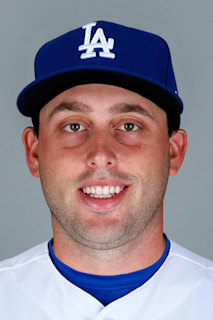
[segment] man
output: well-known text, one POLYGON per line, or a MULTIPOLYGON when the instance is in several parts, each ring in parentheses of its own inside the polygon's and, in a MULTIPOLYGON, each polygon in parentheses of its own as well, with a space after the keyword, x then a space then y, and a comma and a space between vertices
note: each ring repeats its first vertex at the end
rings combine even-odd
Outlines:
POLYGON ((34 126, 24 129, 23 136, 27 163, 33 177, 40 177, 44 195, 52 215, 53 239, 9 260, 2 262, 0 266, 0 299, 2 319, 73 319, 77 320, 157 319, 169 320, 190 319, 213 319, 213 262, 198 256, 168 239, 163 233, 163 200, 169 175, 176 175, 184 158, 187 143, 185 130, 179 129, 182 102, 178 95, 168 46, 160 37, 138 30, 107 22, 93 22, 53 40, 42 47, 37 55, 35 64, 36 80, 22 91, 18 99, 18 106, 21 113, 32 118, 34 126))

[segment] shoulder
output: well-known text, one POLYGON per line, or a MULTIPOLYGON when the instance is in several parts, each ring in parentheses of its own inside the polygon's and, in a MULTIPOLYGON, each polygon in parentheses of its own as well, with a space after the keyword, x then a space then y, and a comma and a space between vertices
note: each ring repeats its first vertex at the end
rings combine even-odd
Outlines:
POLYGON ((196 280, 200 283, 204 283, 205 284, 210 283, 213 290, 213 261, 199 255, 187 249, 173 241, 171 241, 171 246, 169 255, 167 260, 167 264, 177 272, 183 278, 187 280, 192 279, 196 280))
POLYGON ((44 242, 14 257, 4 260, 0 262, 0 279, 3 274, 8 273, 15 270, 23 269, 43 259, 48 256, 48 243, 44 242))
POLYGON ((170 243, 171 241, 170 255, 175 257, 181 261, 191 265, 197 266, 202 268, 212 270, 213 272, 213 261, 199 255, 185 248, 179 244, 171 240, 170 243))

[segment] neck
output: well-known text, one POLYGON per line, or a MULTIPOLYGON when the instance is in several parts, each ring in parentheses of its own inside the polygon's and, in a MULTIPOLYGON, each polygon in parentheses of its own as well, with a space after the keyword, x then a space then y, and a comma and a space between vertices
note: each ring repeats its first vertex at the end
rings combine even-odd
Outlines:
POLYGON ((146 268, 155 263, 162 255, 165 248, 165 240, 163 236, 163 232, 162 223, 159 223, 162 218, 156 217, 155 221, 153 221, 152 225, 148 226, 141 236, 127 244, 118 248, 107 250, 98 250, 89 248, 80 244, 68 236, 54 218, 52 219, 53 225, 53 233, 54 239, 53 246, 53 250, 56 256, 61 262, 78 271, 98 275, 113 275, 129 273, 146 268))

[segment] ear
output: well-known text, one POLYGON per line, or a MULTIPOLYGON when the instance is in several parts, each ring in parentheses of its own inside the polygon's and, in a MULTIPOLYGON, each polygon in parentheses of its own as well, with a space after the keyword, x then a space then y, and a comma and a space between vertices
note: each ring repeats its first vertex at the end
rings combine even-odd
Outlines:
POLYGON ((181 129, 178 130, 173 132, 171 137, 170 138, 169 142, 170 144, 170 169, 169 174, 171 175, 175 175, 178 171, 181 166, 182 162, 183 162, 187 146, 187 135, 185 131, 181 129))
POLYGON ((39 173, 38 154, 38 140, 33 127, 27 127, 23 132, 22 136, 22 140, 25 148, 26 160, 28 166, 31 173, 34 177, 39 177, 39 173))

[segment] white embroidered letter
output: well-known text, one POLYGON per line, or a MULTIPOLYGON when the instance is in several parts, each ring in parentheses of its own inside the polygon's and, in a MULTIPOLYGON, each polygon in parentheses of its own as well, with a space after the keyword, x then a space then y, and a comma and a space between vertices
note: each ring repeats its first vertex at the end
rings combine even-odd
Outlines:
POLYGON ((80 58, 83 59, 91 58, 96 57, 96 52, 94 51, 96 48, 100 48, 103 50, 99 52, 99 56, 101 57, 114 59, 115 58, 115 54, 109 51, 113 49, 114 45, 114 39, 109 37, 107 42, 104 32, 102 28, 98 28, 95 33, 91 41, 91 33, 92 27, 93 27, 97 24, 94 22, 88 24, 83 26, 82 28, 85 29, 85 33, 84 44, 79 46, 78 49, 79 51, 86 50, 86 52, 81 54, 80 58))

